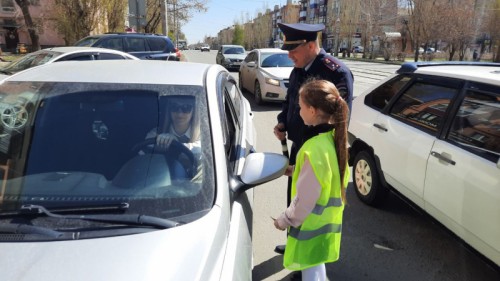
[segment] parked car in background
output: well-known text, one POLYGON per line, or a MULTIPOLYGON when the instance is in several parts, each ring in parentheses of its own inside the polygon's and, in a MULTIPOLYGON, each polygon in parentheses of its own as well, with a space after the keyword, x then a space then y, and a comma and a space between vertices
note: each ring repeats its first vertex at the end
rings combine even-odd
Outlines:
POLYGON ((240 66, 242 61, 246 58, 246 52, 243 46, 237 45, 221 45, 217 53, 216 58, 216 63, 221 65, 225 67, 226 69, 231 70, 238 70, 240 66))
POLYGON ((354 46, 352 50, 353 53, 363 53, 364 51, 364 47, 362 46, 354 46))
POLYGON ((200 48, 201 52, 208 51, 206 52, 210 52, 210 46, 207 44, 202 44, 200 48))
POLYGON ((152 34, 134 33, 106 33, 108 34, 93 35, 84 38, 75 43, 75 46, 86 46, 106 48, 118 50, 126 52, 139 58, 138 59, 179 61, 181 57, 181 53, 174 45, 168 36, 152 34))
POLYGON ((281 154, 255 152, 256 136, 250 104, 241 93, 232 75, 220 65, 136 60, 124 61, 98 61, 93 63, 67 62, 50 64, 30 69, 7 78, 0 85, 0 134, 0 168, 3 172, 0 199, 0 267, 2 280, 121 280, 252 280, 252 223, 253 187, 283 175, 289 161, 281 154), (183 121, 191 116, 200 138, 187 144, 173 140, 168 148, 157 147, 155 135, 168 131, 168 123, 175 116, 183 121))
POLYGON ((0 68, 0 79, 26 69, 48 63, 74 60, 78 61, 101 60, 119 60, 123 59, 138 60, 135 56, 119 51, 109 49, 92 47, 55 47, 41 50, 27 54, 19 59, 9 64, 4 67, 0 68))
POLYGON ((287 93, 289 76, 294 67, 294 63, 288 56, 288 51, 284 51, 276 48, 266 48, 264 49, 255 49, 248 53, 241 65, 239 71, 239 85, 242 90, 246 89, 252 93, 257 104, 260 104, 266 101, 284 101, 287 93))
POLYGON ((353 167, 353 177, 356 193, 361 200, 370 205, 382 204, 388 190, 395 191, 429 214, 484 256, 500 266, 500 74, 500 64, 461 63, 446 62, 442 63, 406 63, 392 76, 354 99, 349 129, 350 163, 353 167))

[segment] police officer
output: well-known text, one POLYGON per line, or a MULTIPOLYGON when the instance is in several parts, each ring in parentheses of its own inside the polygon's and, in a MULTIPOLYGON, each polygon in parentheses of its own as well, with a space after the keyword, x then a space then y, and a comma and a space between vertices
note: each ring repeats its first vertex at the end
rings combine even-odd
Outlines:
MULTIPOLYGON (((299 114, 300 110, 298 103, 298 91, 302 84, 309 78, 314 78, 327 80, 335 84, 341 95, 347 103, 350 111, 353 97, 353 75, 349 68, 342 62, 338 59, 326 53, 319 45, 317 38, 320 31, 324 30, 325 26, 322 24, 313 24, 297 23, 293 24, 277 23, 284 35, 284 41, 282 49, 289 51, 288 56, 294 63, 294 68, 290 75, 286 99, 283 103, 282 110, 277 117, 278 123, 274 128, 274 134, 280 141, 288 138, 292 143, 289 161, 290 165, 294 165, 297 152, 306 140, 316 134, 306 126, 299 114)), ((287 206, 290 206, 291 180, 291 176, 288 181, 287 198, 287 206)), ((285 245, 278 245, 275 249, 276 253, 283 254, 285 249, 285 245)))

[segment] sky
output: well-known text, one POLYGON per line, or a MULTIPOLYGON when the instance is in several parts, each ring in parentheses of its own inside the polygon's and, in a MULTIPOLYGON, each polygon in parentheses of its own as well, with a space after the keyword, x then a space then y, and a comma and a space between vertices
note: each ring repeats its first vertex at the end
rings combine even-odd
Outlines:
POLYGON ((280 6, 280 7, 286 4, 287 0, 209 0, 207 5, 208 11, 199 13, 194 11, 192 19, 187 23, 181 27, 181 31, 185 34, 188 44, 194 44, 199 42, 203 42, 204 37, 207 36, 215 37, 220 30, 230 27, 236 22, 241 23, 245 23, 247 18, 255 18, 259 12, 265 13, 265 8, 274 9, 275 4, 280 6))

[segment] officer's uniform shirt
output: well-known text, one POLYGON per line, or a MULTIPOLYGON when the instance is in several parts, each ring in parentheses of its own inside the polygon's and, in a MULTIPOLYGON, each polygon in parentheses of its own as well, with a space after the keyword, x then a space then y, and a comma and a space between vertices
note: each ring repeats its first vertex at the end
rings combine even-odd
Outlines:
POLYGON ((301 147, 304 142, 311 137, 305 124, 300 116, 300 108, 298 104, 298 92, 304 81, 312 77, 327 80, 333 83, 337 88, 344 99, 347 103, 350 110, 353 96, 353 76, 351 72, 345 64, 336 58, 328 54, 322 49, 318 55, 305 69, 299 68, 294 68, 291 73, 289 81, 289 85, 285 102, 283 104, 282 112, 277 115, 278 122, 284 124, 290 140, 297 146, 301 147))

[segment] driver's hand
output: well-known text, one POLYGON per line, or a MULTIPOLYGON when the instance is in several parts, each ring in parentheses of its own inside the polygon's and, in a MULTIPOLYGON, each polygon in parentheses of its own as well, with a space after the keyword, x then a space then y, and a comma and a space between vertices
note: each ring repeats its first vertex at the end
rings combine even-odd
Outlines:
POLYGON ((165 133, 161 133, 163 134, 159 134, 156 138, 156 142, 157 146, 163 149, 168 149, 173 140, 176 140, 176 138, 173 134, 165 133))

